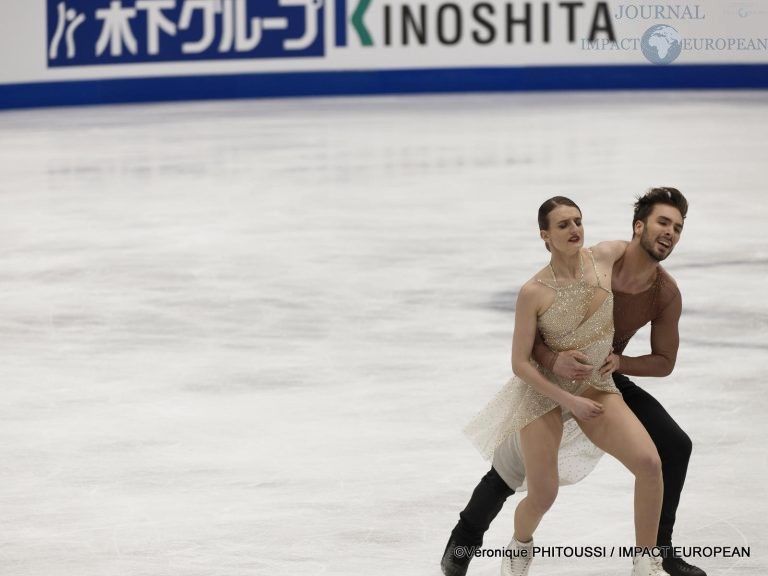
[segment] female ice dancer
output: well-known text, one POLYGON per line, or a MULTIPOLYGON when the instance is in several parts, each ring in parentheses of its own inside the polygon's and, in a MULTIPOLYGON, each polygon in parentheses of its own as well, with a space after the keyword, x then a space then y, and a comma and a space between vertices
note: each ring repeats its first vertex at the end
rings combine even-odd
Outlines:
MULTIPOLYGON (((553 197, 541 206, 538 214, 540 235, 551 254, 550 263, 522 287, 517 298, 511 366, 515 375, 466 428, 467 433, 484 456, 490 458, 499 444, 511 434, 518 433, 525 469, 528 494, 516 507, 514 535, 502 564, 502 576, 527 576, 531 564, 533 533, 556 498, 559 484, 558 457, 564 417, 573 416, 588 438, 599 448, 616 458, 635 475, 634 505, 636 546, 651 551, 655 545, 663 493, 661 465, 657 451, 646 430, 624 402, 610 375, 601 376, 599 368, 611 351, 613 332, 611 277, 613 263, 622 256, 626 247, 626 242, 603 242, 589 249, 583 249, 584 231, 581 211, 573 201, 564 197, 553 197), (595 368, 587 380, 563 380, 533 360, 531 355, 537 330, 552 350, 559 351, 579 349, 595 368)), ((640 553, 634 560, 632 576, 664 576, 659 558, 640 553)))

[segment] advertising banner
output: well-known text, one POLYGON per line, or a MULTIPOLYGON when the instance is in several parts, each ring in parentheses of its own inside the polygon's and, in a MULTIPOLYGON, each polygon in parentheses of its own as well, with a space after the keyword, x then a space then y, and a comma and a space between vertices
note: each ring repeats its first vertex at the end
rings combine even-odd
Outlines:
MULTIPOLYGON (((768 8, 763 2, 700 0, 695 3, 636 3, 621 1, 571 0, 565 1, 391 0, 5 0, 0 13, 0 106, 25 105, 17 99, 34 91, 30 84, 138 79, 205 78, 188 97, 225 97, 235 83, 240 87, 229 96, 484 89, 513 89, 659 87, 759 87, 768 85, 768 8), (221 76, 222 83, 215 89, 208 84, 210 76, 221 76)), ((150 99, 153 89, 160 100, 170 97, 169 84, 145 82, 142 89, 150 99)), ((128 101, 131 85, 119 84, 128 101)))

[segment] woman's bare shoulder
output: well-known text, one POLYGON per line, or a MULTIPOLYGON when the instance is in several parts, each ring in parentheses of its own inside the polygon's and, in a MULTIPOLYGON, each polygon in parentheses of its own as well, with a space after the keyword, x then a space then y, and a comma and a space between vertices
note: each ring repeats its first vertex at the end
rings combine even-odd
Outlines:
POLYGON ((546 298, 552 290, 546 285, 552 283, 552 277, 549 268, 545 267, 539 271, 531 278, 521 286, 519 293, 519 298, 524 298, 531 301, 540 302, 546 298))

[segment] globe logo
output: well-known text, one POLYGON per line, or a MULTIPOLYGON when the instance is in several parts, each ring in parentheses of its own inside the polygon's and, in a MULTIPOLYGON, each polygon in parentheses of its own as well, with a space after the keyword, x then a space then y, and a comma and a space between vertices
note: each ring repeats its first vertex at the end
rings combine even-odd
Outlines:
POLYGON ((644 34, 641 41, 641 49, 645 57, 653 64, 664 65, 670 64, 676 60, 682 51, 682 40, 677 30, 671 26, 665 25, 655 25, 648 29, 644 34))

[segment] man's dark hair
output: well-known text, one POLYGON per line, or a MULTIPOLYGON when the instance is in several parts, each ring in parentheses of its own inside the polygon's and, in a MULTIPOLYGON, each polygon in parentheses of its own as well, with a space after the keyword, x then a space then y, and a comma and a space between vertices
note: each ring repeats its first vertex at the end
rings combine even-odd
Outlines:
POLYGON ((647 222, 647 218, 652 213, 654 205, 661 204, 668 205, 678 209, 683 219, 685 219, 688 211, 688 203, 686 199, 678 189, 670 187, 655 187, 649 189, 643 196, 639 197, 634 205, 634 214, 632 224, 634 232, 634 226, 637 221, 647 222))
POLYGON ((538 221, 540 230, 547 230, 549 227, 549 213, 558 206, 570 206, 576 208, 581 213, 580 209, 575 202, 564 196, 555 196, 545 201, 540 207, 538 211, 538 221))

